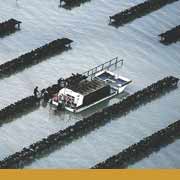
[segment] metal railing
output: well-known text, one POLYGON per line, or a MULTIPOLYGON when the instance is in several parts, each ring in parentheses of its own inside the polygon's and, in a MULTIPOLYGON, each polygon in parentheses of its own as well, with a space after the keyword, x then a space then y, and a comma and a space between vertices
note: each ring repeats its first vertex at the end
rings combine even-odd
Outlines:
POLYGON ((108 61, 93 68, 81 74, 86 76, 88 77, 92 77, 97 73, 103 70, 107 70, 111 68, 112 66, 117 67, 118 63, 122 62, 121 63, 122 66, 123 64, 123 59, 120 59, 119 61, 118 57, 116 57, 108 61))

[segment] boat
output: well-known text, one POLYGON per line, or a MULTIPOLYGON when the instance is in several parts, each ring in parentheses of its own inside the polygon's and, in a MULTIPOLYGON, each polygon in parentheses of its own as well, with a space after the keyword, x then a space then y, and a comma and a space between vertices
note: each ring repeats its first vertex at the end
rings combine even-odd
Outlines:
POLYGON ((65 109, 69 111, 74 113, 78 113, 83 111, 99 103, 112 98, 117 95, 123 92, 126 88, 126 87, 133 81, 123 76, 119 76, 111 71, 110 70, 111 66, 116 66, 116 68, 119 62, 123 63, 123 60, 118 60, 118 58, 115 58, 83 73, 81 75, 87 77, 77 83, 68 84, 64 83, 64 87, 60 89, 58 93, 54 95, 51 101, 51 104, 61 109, 65 109))

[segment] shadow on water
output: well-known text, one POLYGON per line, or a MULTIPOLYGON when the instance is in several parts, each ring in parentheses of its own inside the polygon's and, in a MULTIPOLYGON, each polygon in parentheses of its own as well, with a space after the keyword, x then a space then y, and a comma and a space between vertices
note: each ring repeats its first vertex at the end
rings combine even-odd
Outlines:
POLYGON ((20 29, 15 29, 10 31, 6 33, 5 33, 2 35, 0 35, 0 38, 5 38, 7 36, 11 36, 16 33, 20 31, 20 29))

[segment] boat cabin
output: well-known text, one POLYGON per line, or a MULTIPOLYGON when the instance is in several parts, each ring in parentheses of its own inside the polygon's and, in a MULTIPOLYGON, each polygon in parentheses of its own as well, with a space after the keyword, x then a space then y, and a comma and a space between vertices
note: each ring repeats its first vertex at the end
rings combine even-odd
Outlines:
POLYGON ((77 85, 70 87, 61 89, 56 97, 54 97, 53 102, 54 105, 63 104, 65 107, 67 109, 72 112, 73 112, 80 108, 87 106, 96 102, 101 99, 110 95, 110 86, 104 82, 99 80, 90 80, 92 81, 87 80, 83 80, 77 85))
POLYGON ((118 63, 122 62, 122 60, 118 60, 118 58, 115 58, 83 73, 81 77, 87 77, 81 79, 77 81, 74 80, 69 82, 59 90, 58 94, 56 94, 52 100, 52 104, 61 108, 67 109, 68 111, 75 112, 80 112, 99 103, 111 98, 116 95, 124 91, 128 84, 132 82, 132 81, 124 77, 115 75, 114 73, 108 70, 106 70, 113 66, 117 66, 118 63))

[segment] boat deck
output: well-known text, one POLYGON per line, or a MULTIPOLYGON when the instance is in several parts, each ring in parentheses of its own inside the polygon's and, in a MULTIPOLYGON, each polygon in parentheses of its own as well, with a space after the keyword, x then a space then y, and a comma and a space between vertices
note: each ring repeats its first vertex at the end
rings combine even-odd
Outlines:
POLYGON ((126 81, 124 80, 119 78, 117 79, 112 75, 106 72, 104 72, 104 73, 98 76, 98 78, 102 79, 103 80, 111 80, 117 83, 117 84, 121 84, 122 85, 128 81, 126 81))
POLYGON ((71 89, 72 90, 75 92, 79 92, 80 94, 85 95, 89 94, 103 88, 103 87, 107 86, 103 81, 95 80, 87 81, 89 80, 85 80, 81 82, 76 86, 72 86, 71 89))

